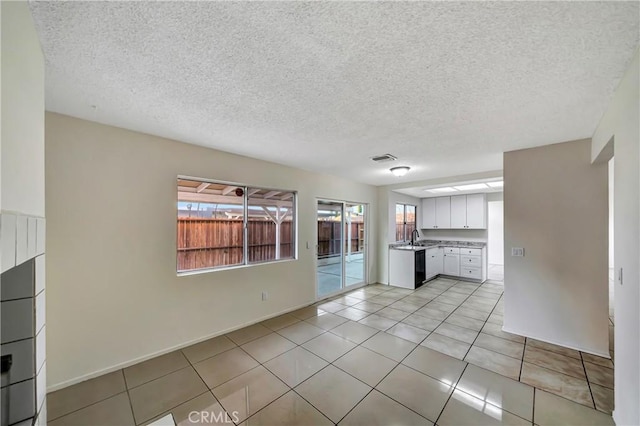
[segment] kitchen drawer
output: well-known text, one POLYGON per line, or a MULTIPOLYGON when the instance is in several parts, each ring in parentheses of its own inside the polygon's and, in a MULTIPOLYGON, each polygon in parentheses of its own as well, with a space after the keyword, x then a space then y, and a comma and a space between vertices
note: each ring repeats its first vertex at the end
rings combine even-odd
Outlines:
POLYGON ((461 248, 460 250, 460 254, 462 255, 477 256, 481 256, 482 252, 482 249, 476 248, 461 248))
POLYGON ((434 248, 428 248, 426 251, 426 253, 427 257, 436 256, 438 255, 440 249, 436 247, 434 248))
POLYGON ((465 278, 476 279, 481 279, 481 270, 480 268, 472 267, 468 267, 465 265, 461 265, 460 272, 460 276, 465 278))
POLYGON ((444 247, 444 253, 447 254, 458 254, 460 253, 460 249, 456 247, 444 247))
POLYGON ((460 259, 460 263, 461 267, 466 267, 470 266, 475 267, 481 267, 481 257, 477 256, 467 256, 461 255, 460 259))

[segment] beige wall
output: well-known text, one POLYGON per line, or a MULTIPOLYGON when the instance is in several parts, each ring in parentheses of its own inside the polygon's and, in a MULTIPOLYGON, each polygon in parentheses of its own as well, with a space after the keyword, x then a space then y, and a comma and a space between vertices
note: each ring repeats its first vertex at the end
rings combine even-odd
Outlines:
POLYGON ((10 2, 2 1, 1 6, 2 10, 1 43, 2 56, 1 63, 1 102, 2 112, 1 135, 2 144, 1 155, 1 187, 0 206, 2 210, 44 217, 44 60, 28 6, 26 1, 10 2))
POLYGON ((504 191, 505 309, 504 330, 510 332, 604 356, 609 356, 608 337, 608 276, 607 272, 608 220, 607 163, 592 165, 590 159, 590 140, 582 140, 504 153, 504 191), (524 247, 525 257, 511 257, 511 247, 524 247))
MULTIPOLYGON (((375 224, 377 207, 375 187, 204 148, 51 113, 46 113, 47 245, 49 387, 53 389, 153 356, 312 302, 315 298, 316 197, 369 203, 373 214, 368 223, 375 224), (299 260, 180 277, 176 277, 176 177, 180 174, 299 191, 298 206, 299 260), (269 291, 269 301, 261 301, 261 291, 269 291)), ((374 250, 369 256, 369 280, 376 281, 374 250)), ((375 232, 370 232, 370 247, 376 248, 375 232)))
POLYGON ((614 419, 618 425, 640 425, 640 267, 640 118, 640 98, 639 94, 640 66, 640 55, 637 51, 612 100, 593 136, 592 151, 592 159, 604 164, 614 154, 614 197, 614 261, 617 278, 619 278, 619 269, 623 269, 623 282, 617 279, 614 288, 615 321, 615 402, 614 419))

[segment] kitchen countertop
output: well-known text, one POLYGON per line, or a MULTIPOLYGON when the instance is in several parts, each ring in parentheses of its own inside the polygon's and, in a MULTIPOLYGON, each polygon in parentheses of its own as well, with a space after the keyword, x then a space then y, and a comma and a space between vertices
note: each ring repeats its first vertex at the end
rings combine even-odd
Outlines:
POLYGON ((400 246, 391 246, 390 249, 398 250, 415 251, 425 250, 430 247, 424 246, 398 245, 400 246))
POLYGON ((470 242, 458 241, 436 240, 420 240, 413 246, 405 243, 399 244, 392 244, 388 247, 391 249, 415 251, 422 250, 433 247, 447 247, 470 248, 482 248, 486 246, 486 243, 482 242, 470 242))

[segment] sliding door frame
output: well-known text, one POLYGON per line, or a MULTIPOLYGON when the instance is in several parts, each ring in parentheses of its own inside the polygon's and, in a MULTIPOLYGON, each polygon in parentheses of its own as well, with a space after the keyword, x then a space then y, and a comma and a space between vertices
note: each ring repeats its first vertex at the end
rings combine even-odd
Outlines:
POLYGON ((339 200, 327 198, 316 198, 315 203, 316 214, 315 225, 315 248, 314 253, 315 275, 315 296, 316 300, 321 300, 338 295, 357 288, 367 285, 369 277, 368 265, 369 261, 369 238, 370 234, 369 225, 369 204, 364 202, 339 200), (341 225, 341 286, 339 290, 327 294, 321 295, 319 293, 318 269, 319 265, 318 258, 319 242, 318 225, 317 225, 319 217, 318 212, 320 202, 334 203, 342 205, 341 225), (345 228, 346 223, 345 216, 347 205, 362 205, 364 210, 364 215, 363 219, 364 227, 363 279, 363 282, 347 286, 346 279, 345 241, 346 237, 345 228))

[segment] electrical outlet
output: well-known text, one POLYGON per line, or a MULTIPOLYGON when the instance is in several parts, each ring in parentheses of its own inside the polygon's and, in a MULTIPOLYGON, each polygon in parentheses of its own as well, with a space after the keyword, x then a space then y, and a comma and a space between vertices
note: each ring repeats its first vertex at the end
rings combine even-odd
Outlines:
POLYGON ((268 293, 265 291, 263 291, 262 294, 262 301, 264 301, 268 300, 268 293))
POLYGON ((511 252, 511 256, 518 257, 524 257, 524 248, 512 247, 511 252))

